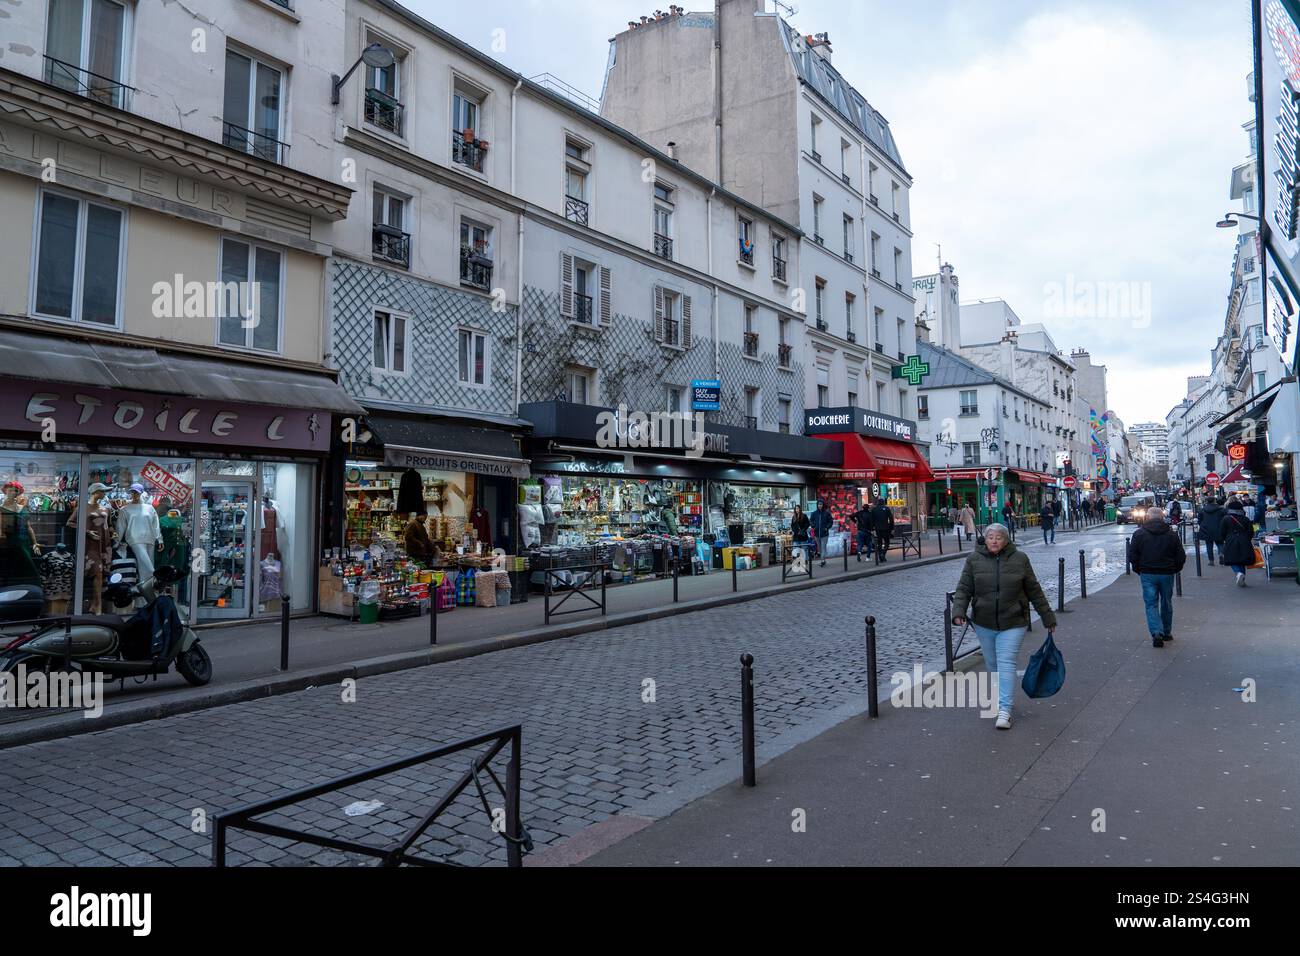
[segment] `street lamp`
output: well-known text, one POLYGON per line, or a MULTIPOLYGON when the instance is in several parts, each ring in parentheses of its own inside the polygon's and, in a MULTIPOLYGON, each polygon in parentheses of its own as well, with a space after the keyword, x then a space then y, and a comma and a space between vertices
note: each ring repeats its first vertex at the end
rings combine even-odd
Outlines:
POLYGON ((1215 224, 1217 228, 1234 228, 1241 225, 1232 217, 1245 218, 1260 222, 1261 220, 1259 216, 1244 213, 1230 212, 1225 214, 1224 218, 1215 224))
POLYGON ((389 49, 376 42, 365 48, 358 59, 342 77, 332 73, 332 91, 331 102, 334 106, 340 103, 340 88, 363 61, 367 66, 377 69, 387 69, 395 63, 395 54, 389 49))

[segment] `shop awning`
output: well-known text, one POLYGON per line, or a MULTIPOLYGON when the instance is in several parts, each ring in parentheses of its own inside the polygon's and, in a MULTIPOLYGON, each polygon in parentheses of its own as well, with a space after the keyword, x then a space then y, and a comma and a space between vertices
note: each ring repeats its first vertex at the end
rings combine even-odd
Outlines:
POLYGON ((1033 484, 1055 484, 1056 479, 1049 475, 1042 473, 1016 468, 1007 469, 1007 471, 1024 483, 1033 484))
POLYGON ((933 481, 943 481, 947 479, 956 480, 982 480, 984 469, 976 468, 966 468, 962 469, 938 469, 933 471, 933 481))
POLYGON ((1237 483, 1254 483, 1255 479, 1253 475, 1246 472, 1244 463, 1239 463, 1231 468, 1220 480, 1221 485, 1237 483))
POLYGON ((385 464, 396 467, 438 471, 465 472, 503 477, 526 478, 530 475, 529 462, 521 457, 516 439, 508 431, 467 426, 418 418, 405 418, 371 415, 366 417, 366 426, 383 446, 385 464))
POLYGON ((905 442, 859 435, 855 433, 840 433, 817 436, 822 439, 840 442, 844 451, 843 474, 848 478, 885 482, 928 482, 934 479, 934 473, 914 446, 905 442))
POLYGON ((14 378, 105 388, 160 393, 170 396, 358 415, 364 411, 329 375, 162 352, 149 348, 77 340, 15 330, 0 330, 0 370, 14 378))

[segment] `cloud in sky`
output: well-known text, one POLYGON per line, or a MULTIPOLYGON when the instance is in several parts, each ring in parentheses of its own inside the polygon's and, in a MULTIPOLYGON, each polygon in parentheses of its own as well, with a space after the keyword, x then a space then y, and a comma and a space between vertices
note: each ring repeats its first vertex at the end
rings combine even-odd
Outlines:
MULTIPOLYGON (((1213 228, 1227 208, 1230 170, 1249 155, 1243 124, 1253 116, 1245 79, 1251 68, 1250 13, 1246 0, 1188 2, 1100 0, 1066 2, 917 0, 905 5, 889 0, 807 0, 792 21, 802 32, 830 32, 836 65, 889 120, 912 177, 913 267, 917 275, 934 270, 938 243, 961 277, 964 298, 1004 297, 1026 323, 1044 321, 1062 350, 1085 346, 1109 371, 1110 404, 1126 423, 1158 419, 1182 397, 1185 376, 1209 371, 1209 352, 1222 328, 1235 232, 1213 228), (1130 289, 1128 312, 1084 316, 1089 283, 1103 303, 1130 289), (1074 309, 1059 309, 1065 289, 1075 292, 1074 309)), ((502 29, 505 49, 494 55, 526 76, 548 71, 598 96, 608 55, 608 38, 655 5, 623 0, 477 0, 473 5, 411 0, 408 6, 474 45, 490 52, 494 29, 502 29)))

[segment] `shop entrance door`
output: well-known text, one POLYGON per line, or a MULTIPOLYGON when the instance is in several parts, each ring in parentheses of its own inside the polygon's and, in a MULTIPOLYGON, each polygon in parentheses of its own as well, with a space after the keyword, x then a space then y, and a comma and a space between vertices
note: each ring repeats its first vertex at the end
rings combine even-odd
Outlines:
POLYGON ((198 585, 198 617, 203 620, 249 617, 253 583, 251 569, 254 485, 251 481, 225 480, 205 480, 203 484, 200 518, 200 545, 204 554, 204 569, 198 585))

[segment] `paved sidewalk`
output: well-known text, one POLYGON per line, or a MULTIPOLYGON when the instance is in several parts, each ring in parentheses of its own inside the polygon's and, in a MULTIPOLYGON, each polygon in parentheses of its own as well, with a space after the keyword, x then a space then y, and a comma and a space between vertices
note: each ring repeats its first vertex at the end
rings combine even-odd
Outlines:
MULTIPOLYGON (((1200 580, 1190 555, 1181 598, 1175 598, 1175 642, 1155 650, 1145 630, 1138 576, 1125 577, 1063 617, 1058 643, 1067 659, 1067 682, 1056 698, 1028 702, 1019 691, 1016 726, 1004 733, 969 709, 896 710, 883 689, 880 720, 857 716, 758 768, 756 789, 741 788, 739 760, 732 761, 733 781, 662 820, 622 820, 622 841, 585 859, 586 865, 893 865, 1294 866, 1300 859, 1300 590, 1290 578, 1267 582, 1257 570, 1243 591, 1222 566, 1206 567, 1200 580), (1237 691, 1251 679, 1257 684, 1257 703, 1245 703, 1237 691), (806 813, 806 833, 794 832, 792 824, 799 809, 806 813), (1104 814, 1105 832, 1093 830, 1104 814)), ((756 680, 759 713, 773 705, 760 668, 756 680)), ((1021 667, 1040 643, 1031 635, 1023 649, 1021 667)))

